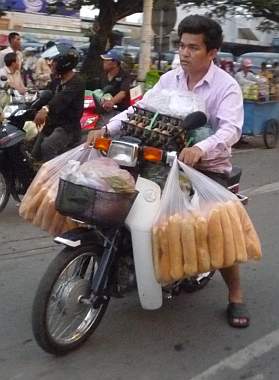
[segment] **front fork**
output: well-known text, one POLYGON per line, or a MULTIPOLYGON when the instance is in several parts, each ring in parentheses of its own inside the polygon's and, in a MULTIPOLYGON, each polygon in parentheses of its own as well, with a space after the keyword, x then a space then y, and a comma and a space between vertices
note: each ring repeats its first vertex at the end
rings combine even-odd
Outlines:
POLYGON ((115 261, 118 248, 118 243, 120 235, 120 228, 110 232, 107 236, 103 235, 104 241, 104 250, 102 255, 96 272, 92 278, 91 289, 92 293, 96 296, 103 296, 106 292, 108 288, 108 284, 111 272, 115 261))

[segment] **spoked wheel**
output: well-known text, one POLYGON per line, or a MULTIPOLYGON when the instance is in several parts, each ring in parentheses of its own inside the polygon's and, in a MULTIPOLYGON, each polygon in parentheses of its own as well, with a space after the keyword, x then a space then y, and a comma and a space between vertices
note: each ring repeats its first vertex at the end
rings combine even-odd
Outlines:
POLYGON ((183 280, 180 285, 183 290, 188 293, 190 293, 203 289, 209 282, 212 278, 215 272, 216 271, 210 271, 212 272, 203 273, 191 278, 183 280))
POLYGON ((269 119, 271 120, 267 120, 264 127, 264 132, 263 136, 264 142, 267 148, 270 149, 275 148, 277 144, 278 140, 279 128, 279 124, 277 120, 275 119, 269 119))
POLYGON ((110 298, 105 296, 101 298, 89 300, 90 296, 90 284, 94 275, 96 274, 101 248, 96 246, 81 246, 74 249, 66 248, 52 261, 41 281, 34 300, 32 318, 32 322, 33 332, 37 342, 45 351, 53 354, 60 355, 64 354, 79 347, 93 332, 100 322, 106 310, 110 298))
POLYGON ((1 171, 0 172, 0 212, 5 208, 9 199, 11 190, 10 182, 5 174, 1 171))

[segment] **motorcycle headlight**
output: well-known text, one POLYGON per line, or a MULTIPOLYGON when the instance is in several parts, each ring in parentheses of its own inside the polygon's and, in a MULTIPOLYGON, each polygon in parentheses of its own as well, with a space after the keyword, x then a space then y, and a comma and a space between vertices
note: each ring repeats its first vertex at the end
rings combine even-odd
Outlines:
POLYGON ((111 142, 108 152, 107 156, 117 162, 119 165, 129 167, 135 167, 137 162, 138 156, 138 144, 134 143, 127 142, 115 140, 111 142))

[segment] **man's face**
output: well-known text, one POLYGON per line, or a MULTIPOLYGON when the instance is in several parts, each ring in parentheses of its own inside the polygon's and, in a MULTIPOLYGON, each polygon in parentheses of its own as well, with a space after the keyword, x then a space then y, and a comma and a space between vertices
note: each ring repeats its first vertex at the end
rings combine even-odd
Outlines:
POLYGON ((207 70, 211 62, 215 57, 217 53, 217 49, 212 49, 209 51, 207 51, 206 46, 204 42, 204 38, 203 34, 195 34, 183 33, 180 40, 179 49, 179 53, 181 66, 186 73, 192 74, 199 73, 207 70))
POLYGON ((15 36, 11 41, 11 46, 13 50, 20 50, 21 48, 21 37, 19 36, 15 36))
POLYGON ((116 66, 116 62, 112 60, 103 60, 103 69, 105 73, 107 73, 111 71, 116 66))

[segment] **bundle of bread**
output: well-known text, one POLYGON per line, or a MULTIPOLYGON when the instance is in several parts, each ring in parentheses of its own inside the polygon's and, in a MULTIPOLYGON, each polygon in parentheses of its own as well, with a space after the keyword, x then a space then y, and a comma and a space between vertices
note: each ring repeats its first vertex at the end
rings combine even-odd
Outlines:
POLYGON ((69 218, 61 215, 55 208, 55 202, 58 186, 59 177, 55 174, 55 180, 48 169, 47 165, 41 168, 36 177, 28 189, 19 208, 19 213, 21 217, 53 235, 60 234, 78 226, 78 224, 69 218))
POLYGON ((81 164, 79 161, 71 160, 61 168, 52 170, 51 161, 43 165, 37 174, 24 197, 19 209, 19 214, 26 220, 46 231, 53 235, 60 234, 70 229, 77 227, 78 223, 74 222, 71 218, 62 215, 55 209, 55 202, 58 190, 59 182, 60 177, 70 182, 106 192, 134 192, 135 188, 135 181, 128 171, 120 169, 118 164, 111 159, 102 157, 91 159, 81 164))
POLYGON ((259 260, 261 257, 261 247, 259 239, 254 227, 245 209, 239 201, 227 201, 227 202, 215 204, 205 216, 197 213, 192 213, 188 212, 186 216, 182 216, 178 214, 173 215, 159 224, 153 227, 153 257, 155 273, 157 281, 165 285, 184 278, 193 276, 199 273, 204 273, 213 270, 231 266, 237 263, 241 263, 246 262, 250 259, 259 260))

